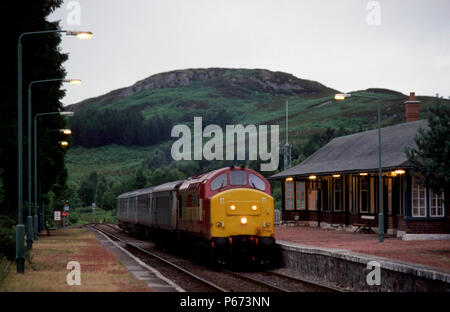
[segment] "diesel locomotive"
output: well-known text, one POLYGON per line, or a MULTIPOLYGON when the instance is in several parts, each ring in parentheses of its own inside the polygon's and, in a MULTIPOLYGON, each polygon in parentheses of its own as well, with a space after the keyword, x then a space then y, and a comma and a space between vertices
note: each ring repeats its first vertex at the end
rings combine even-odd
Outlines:
POLYGON ((117 214, 120 227, 132 234, 166 244, 191 248, 187 246, 199 246, 212 263, 228 263, 236 261, 242 261, 260 264, 266 264, 271 261, 272 249, 275 243, 274 234, 274 203, 269 182, 261 175, 255 171, 247 168, 231 166, 196 175, 184 180, 170 182, 159 185, 122 194, 117 197, 117 214))

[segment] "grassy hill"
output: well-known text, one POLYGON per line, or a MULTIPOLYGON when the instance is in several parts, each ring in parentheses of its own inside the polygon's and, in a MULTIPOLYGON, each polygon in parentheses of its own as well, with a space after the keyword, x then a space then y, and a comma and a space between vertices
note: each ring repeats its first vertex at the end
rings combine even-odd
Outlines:
MULTIPOLYGON (((382 126, 405 122, 404 105, 407 96, 395 91, 383 89, 372 89, 356 91, 360 95, 369 94, 377 98, 352 97, 344 101, 335 101, 333 97, 338 91, 317 82, 301 79, 286 73, 257 69, 236 69, 210 68, 181 70, 153 75, 128 87, 112 91, 107 94, 72 105, 66 109, 78 112, 97 112, 113 109, 119 114, 131 111, 140 112, 146 121, 156 116, 166 117, 171 126, 177 124, 192 125, 194 116, 203 116, 203 125, 216 123, 220 125, 231 124, 263 124, 280 126, 280 146, 284 145, 285 117, 285 102, 289 100, 289 144, 294 145, 303 144, 316 135, 325 133, 327 128, 351 133, 375 128, 377 124, 377 103, 382 102, 382 126)), ((110 183, 118 182, 121 178, 133 175, 147 157, 157 150, 162 151, 170 159, 170 147, 174 139, 170 139, 152 146, 133 146, 111 145, 92 148, 73 146, 66 155, 66 163, 69 173, 69 180, 78 184, 94 170, 110 183)), ((420 101, 420 117, 425 118, 436 98, 424 96, 417 96, 420 101)), ((280 169, 283 161, 280 157, 280 169)))

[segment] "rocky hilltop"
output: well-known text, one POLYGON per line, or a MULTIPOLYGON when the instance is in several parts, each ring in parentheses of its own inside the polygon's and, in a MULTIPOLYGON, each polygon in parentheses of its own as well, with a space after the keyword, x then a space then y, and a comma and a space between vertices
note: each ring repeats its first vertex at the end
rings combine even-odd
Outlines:
POLYGON ((239 97, 245 93, 254 92, 266 93, 274 95, 319 95, 325 93, 329 94, 337 91, 314 81, 301 79, 287 73, 281 72, 275 72, 263 69, 240 69, 218 68, 206 68, 204 69, 196 69, 176 70, 168 72, 156 74, 137 82, 131 86, 115 90, 95 98, 88 99, 78 103, 69 106, 69 109, 74 110, 81 109, 85 103, 107 105, 126 97, 134 95, 147 90, 154 90, 168 88, 175 88, 187 86, 196 83, 213 87, 218 90, 218 94, 226 97, 231 96, 239 97))

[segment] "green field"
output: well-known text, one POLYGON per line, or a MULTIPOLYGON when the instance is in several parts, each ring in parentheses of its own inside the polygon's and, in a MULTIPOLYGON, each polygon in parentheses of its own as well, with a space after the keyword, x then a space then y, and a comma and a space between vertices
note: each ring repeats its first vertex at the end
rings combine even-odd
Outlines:
POLYGON ((109 179, 113 181, 117 179, 121 176, 129 174, 133 172, 141 165, 142 161, 156 147, 129 147, 117 145, 112 145, 95 148, 71 147, 66 156, 66 164, 69 174, 69 181, 74 181, 76 182, 85 178, 93 171, 97 171, 101 175, 106 175, 109 179))

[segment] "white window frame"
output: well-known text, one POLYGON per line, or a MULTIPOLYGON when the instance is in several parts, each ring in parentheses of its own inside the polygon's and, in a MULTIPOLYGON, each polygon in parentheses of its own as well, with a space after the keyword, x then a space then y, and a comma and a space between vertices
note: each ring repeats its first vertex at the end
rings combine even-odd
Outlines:
POLYGON ((444 217, 445 213, 444 214, 445 209, 444 194, 443 192, 439 194, 434 193, 430 188, 429 195, 429 201, 430 205, 429 210, 429 216, 432 217, 444 217), (441 210, 441 214, 433 214, 432 212, 434 208, 436 211, 436 213, 439 209, 441 210), (441 202, 441 206, 435 206, 434 203, 440 200, 441 202))
POLYGON ((426 212, 427 214, 427 191, 425 187, 415 182, 415 178, 413 177, 412 176, 411 191, 411 213, 412 217, 423 218, 423 217, 427 217, 426 212), (416 197, 418 205, 416 208, 414 205, 415 194, 415 190, 417 195, 420 195, 416 197), (423 189, 423 197, 420 196, 421 192, 421 189, 423 189), (416 214, 415 210, 417 210, 416 214), (419 204, 422 203, 423 205, 419 204))

